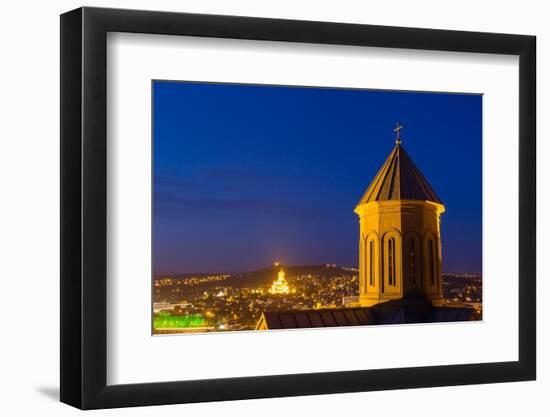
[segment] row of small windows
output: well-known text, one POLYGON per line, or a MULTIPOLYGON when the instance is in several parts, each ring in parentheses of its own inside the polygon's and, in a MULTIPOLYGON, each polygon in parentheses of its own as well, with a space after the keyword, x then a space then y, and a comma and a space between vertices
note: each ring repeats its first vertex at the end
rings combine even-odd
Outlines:
MULTIPOLYGON (((392 286, 397 286, 396 269, 396 253, 395 238, 391 238, 387 239, 387 272, 388 284, 392 286)), ((410 238, 409 243, 409 270, 411 283, 416 285, 417 273, 417 250, 415 238, 410 238)), ((434 257, 435 252, 434 247, 434 241, 429 238, 428 245, 429 255, 428 259, 429 265, 428 272, 431 286, 435 284, 436 277, 434 257)), ((370 239, 368 246, 368 257, 369 261, 368 276, 370 286, 374 286, 375 278, 374 241, 370 239)))

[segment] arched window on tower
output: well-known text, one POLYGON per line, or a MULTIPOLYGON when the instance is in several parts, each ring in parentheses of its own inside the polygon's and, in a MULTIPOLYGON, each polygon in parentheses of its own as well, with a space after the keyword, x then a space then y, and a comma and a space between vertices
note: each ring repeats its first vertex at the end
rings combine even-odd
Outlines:
POLYGON ((395 280, 396 282, 395 275, 395 240, 392 236, 392 238, 388 239, 388 281, 389 285, 395 286, 395 280))
POLYGON ((430 281, 431 285, 434 285, 435 283, 434 261, 434 244, 432 239, 430 239, 429 242, 429 265, 430 281))
POLYGON ((410 274, 411 284, 416 284, 416 253, 415 242, 414 238, 410 238, 409 243, 409 264, 410 274))
POLYGON ((371 240, 369 243, 369 282, 370 286, 374 286, 374 242, 371 240))

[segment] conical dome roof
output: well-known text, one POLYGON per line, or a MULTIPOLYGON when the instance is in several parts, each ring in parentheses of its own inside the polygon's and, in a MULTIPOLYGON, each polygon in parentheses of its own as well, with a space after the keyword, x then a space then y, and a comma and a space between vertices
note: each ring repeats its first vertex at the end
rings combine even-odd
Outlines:
POLYGON ((414 200, 429 201, 442 204, 440 199, 408 155, 402 146, 400 141, 397 141, 396 145, 382 167, 377 174, 358 204, 359 205, 365 204, 376 201, 397 200, 414 200))

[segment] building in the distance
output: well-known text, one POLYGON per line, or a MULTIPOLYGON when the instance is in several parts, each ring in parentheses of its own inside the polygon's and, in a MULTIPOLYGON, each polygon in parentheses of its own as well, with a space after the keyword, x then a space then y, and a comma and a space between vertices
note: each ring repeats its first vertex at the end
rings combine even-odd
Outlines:
POLYGON ((457 321, 477 320, 475 309, 465 305, 444 306, 441 264, 441 243, 440 218, 445 209, 443 203, 402 146, 400 132, 402 126, 398 125, 394 130, 397 136, 395 146, 355 208, 355 212, 359 217, 360 229, 359 252, 359 303, 349 302, 349 308, 322 310, 268 311, 263 313, 257 325, 257 329, 314 327, 457 321))
POLYGON ((281 268, 278 274, 278 275, 277 279, 273 282, 269 290, 269 293, 274 295, 281 294, 289 294, 290 292, 290 288, 288 283, 285 278, 285 273, 283 269, 281 268))

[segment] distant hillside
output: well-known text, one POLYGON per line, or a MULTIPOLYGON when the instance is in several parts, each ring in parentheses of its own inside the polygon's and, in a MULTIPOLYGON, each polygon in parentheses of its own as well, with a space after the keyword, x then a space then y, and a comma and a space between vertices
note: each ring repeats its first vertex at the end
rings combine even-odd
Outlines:
POLYGON ((231 283, 236 286, 258 286, 270 284, 276 277, 281 268, 285 271, 287 280, 291 281, 293 276, 306 275, 315 275, 319 277, 331 277, 335 275, 345 274, 349 274, 349 271, 347 271, 342 268, 323 265, 296 265, 298 266, 282 265, 277 266, 273 265, 271 266, 260 270, 233 274, 234 279, 231 283))
MULTIPOLYGON (((269 267, 254 271, 232 273, 225 282, 237 287, 244 286, 258 286, 270 284, 276 277, 281 268, 285 271, 287 280, 292 280, 292 277, 302 275, 315 275, 319 277, 325 277, 329 278, 335 275, 351 274, 350 272, 338 266, 316 265, 278 265, 280 266, 271 265, 269 267)), ((155 279, 184 279, 192 277, 199 277, 217 274, 194 273, 188 274, 166 275, 156 276, 155 279)))

